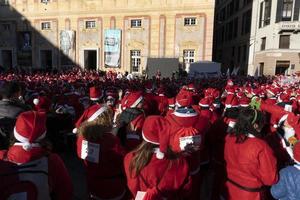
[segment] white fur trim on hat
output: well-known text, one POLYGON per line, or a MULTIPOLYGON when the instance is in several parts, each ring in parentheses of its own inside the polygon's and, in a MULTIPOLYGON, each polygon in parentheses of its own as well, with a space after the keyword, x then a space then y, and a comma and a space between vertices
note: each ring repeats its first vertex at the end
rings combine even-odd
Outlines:
POLYGON ((145 141, 149 143, 156 144, 154 145, 159 145, 159 143, 155 142, 152 141, 146 138, 143 132, 142 131, 142 136, 145 141))
POLYGON ((250 105, 248 104, 240 104, 241 107, 248 107, 250 105))
POLYGON ((210 105, 206 104, 199 103, 199 106, 204 107, 210 107, 208 106, 210 105))
POLYGON ((137 106, 143 99, 143 96, 141 96, 129 107, 133 108, 137 106))
POLYGON ((39 100, 40 99, 37 98, 33 99, 33 103, 34 105, 38 105, 39 104, 39 100))
MULTIPOLYGON (((24 137, 17 132, 16 127, 14 129, 14 136, 19 142, 24 143, 29 143, 29 139, 25 137, 24 137)), ((46 134, 46 130, 42 135, 35 140, 37 142, 43 139, 44 137, 45 139, 46 134)))
POLYGON ((90 100, 95 101, 99 100, 101 98, 90 98, 90 100))
POLYGON ((198 113, 197 112, 187 113, 182 113, 175 111, 174 110, 173 114, 178 117, 194 117, 198 115, 198 113))
POLYGON ((94 120, 100 115, 107 110, 108 110, 108 107, 104 106, 103 106, 100 108, 89 118, 88 119, 87 121, 90 122, 94 120))

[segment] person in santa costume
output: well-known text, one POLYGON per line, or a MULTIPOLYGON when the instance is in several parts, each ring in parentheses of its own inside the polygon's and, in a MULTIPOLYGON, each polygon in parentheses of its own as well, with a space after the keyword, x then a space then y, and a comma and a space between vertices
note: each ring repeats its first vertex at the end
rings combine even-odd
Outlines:
POLYGON ((75 128, 73 129, 73 133, 75 134, 82 123, 86 121, 93 113, 93 112, 101 107, 101 100, 103 95, 101 90, 99 88, 95 87, 91 87, 89 91, 90 91, 90 99, 92 103, 91 106, 88 107, 77 121, 75 124, 75 128))
POLYGON ((87 175, 87 180, 89 195, 90 199, 110 199, 121 200, 126 199, 126 183, 123 172, 123 159, 125 155, 125 151, 120 144, 119 138, 112 134, 112 125, 113 112, 108 106, 102 106, 91 115, 86 122, 81 125, 78 130, 77 147, 77 154, 79 158, 83 160, 87 175))
POLYGON ((277 184, 273 185, 271 189, 271 193, 272 195, 275 199, 290 200, 296 200, 300 199, 300 187, 299 189, 300 181, 300 142, 297 142, 294 147, 293 150, 294 160, 295 164, 284 168, 279 172, 280 174, 280 178, 277 184))
POLYGON ((193 98, 192 92, 182 88, 176 97, 176 107, 173 113, 169 114, 165 118, 170 128, 170 132, 171 138, 175 138, 180 134, 184 135, 193 134, 197 135, 200 141, 199 149, 197 151, 193 151, 185 155, 188 161, 190 168, 190 174, 192 175, 193 183, 193 187, 191 199, 198 199, 200 195, 200 190, 202 178, 203 174, 200 168, 209 162, 209 158, 207 150, 205 147, 206 134, 210 126, 209 119, 200 115, 192 106, 193 98))
POLYGON ((137 147, 142 141, 141 135, 142 129, 143 124, 145 119, 145 115, 143 109, 143 93, 139 91, 134 91, 136 92, 130 92, 127 96, 123 97, 125 98, 124 105, 125 110, 123 110, 119 117, 117 121, 117 134, 121 141, 122 145, 126 147, 126 150, 130 151, 137 147))
POLYGON ((254 100, 252 103, 256 108, 268 113, 271 115, 271 119, 276 119, 272 122, 274 123, 273 127, 275 130, 274 134, 269 134, 266 138, 269 144, 273 149, 278 161, 278 165, 279 169, 287 165, 291 162, 293 158, 292 147, 296 141, 300 138, 300 129, 299 116, 291 112, 287 111, 282 107, 277 105, 269 105, 263 102, 264 101, 254 100))
MULTIPOLYGON (((174 153, 170 150, 167 149, 170 144, 170 140, 167 126, 164 118, 160 116, 150 116, 146 118, 143 128, 143 142, 139 147, 125 156, 124 162, 124 166, 126 174, 128 187, 132 195, 136 199, 146 200, 181 199, 189 199, 189 194, 191 190, 191 178, 189 174, 189 166, 185 158, 174 153)), ((179 147, 179 140, 177 144, 179 147)))
POLYGON ((59 200, 72 199, 72 185, 70 177, 61 158, 57 155, 50 152, 49 146, 45 140, 46 132, 46 115, 44 112, 28 111, 22 113, 18 116, 14 130, 14 141, 11 147, 6 151, 0 151, 0 159, 14 163, 20 166, 18 173, 18 175, 21 180, 28 181, 34 184, 38 192, 38 200, 57 199, 59 200))
POLYGON ((226 162, 227 180, 226 184, 228 200, 261 200, 265 198, 267 194, 263 186, 270 186, 276 183, 278 179, 277 168, 277 161, 273 154, 272 150, 263 139, 264 135, 261 131, 264 125, 265 125, 263 113, 251 108, 243 108, 240 112, 233 132, 226 136, 226 139, 224 153, 224 157, 226 162))

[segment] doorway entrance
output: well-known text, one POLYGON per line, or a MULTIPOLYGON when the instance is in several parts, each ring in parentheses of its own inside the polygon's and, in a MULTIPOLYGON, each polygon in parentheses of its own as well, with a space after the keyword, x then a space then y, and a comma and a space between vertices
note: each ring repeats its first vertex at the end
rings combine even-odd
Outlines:
POLYGON ((48 69, 52 69, 52 50, 41 50, 40 52, 40 56, 41 68, 48 69))
POLYGON ((9 69, 13 67, 12 64, 12 50, 2 50, 1 55, 2 53, 1 57, 2 55, 2 64, 5 69, 9 69))
POLYGON ((84 68, 88 70, 96 70, 97 68, 97 50, 84 50, 84 68))

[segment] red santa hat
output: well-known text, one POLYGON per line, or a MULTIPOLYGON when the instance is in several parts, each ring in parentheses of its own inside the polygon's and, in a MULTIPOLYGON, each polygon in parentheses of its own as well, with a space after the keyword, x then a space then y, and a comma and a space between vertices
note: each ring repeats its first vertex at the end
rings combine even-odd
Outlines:
POLYGON ((168 104, 170 108, 175 108, 175 97, 170 97, 172 98, 168 98, 168 104))
POLYGON ((228 80, 227 81, 227 86, 233 86, 234 84, 232 80, 230 79, 228 80))
POLYGON ((14 128, 14 136, 18 142, 15 145, 24 147, 22 148, 27 151, 34 147, 39 147, 40 145, 36 143, 40 141, 46 137, 46 113, 42 112, 30 111, 26 112, 24 112, 19 115, 17 119, 16 124, 14 128))
POLYGON ((103 105, 99 105, 97 104, 95 105, 91 107, 90 107, 89 111, 85 117, 81 117, 76 123, 76 128, 74 128, 72 132, 75 134, 77 133, 78 129, 78 128, 82 123, 86 121, 90 122, 93 121, 99 116, 103 113, 108 110, 108 107, 103 105))
POLYGON ((191 91, 195 91, 196 89, 195 85, 192 83, 190 83, 187 87, 187 89, 191 91))
POLYGON ((280 96, 278 98, 278 102, 289 102, 290 100, 290 95, 286 93, 284 93, 280 94, 280 96))
POLYGON ((225 105, 226 108, 238 107, 239 106, 239 102, 237 97, 233 95, 228 98, 226 98, 225 105))
POLYGON ((199 102, 199 106, 205 108, 209 108, 210 107, 212 103, 210 99, 208 98, 202 98, 199 102))
POLYGON ((192 106, 193 102, 193 96, 192 92, 185 89, 181 89, 179 93, 177 94, 176 99, 176 105, 179 107, 187 107, 192 106))
POLYGON ((160 116, 150 116, 145 119, 142 130, 142 136, 145 141, 159 146, 159 148, 155 149, 156 157, 159 159, 163 159, 165 155, 164 154, 167 150, 169 140, 168 137, 168 132, 164 131, 167 126, 166 126, 164 118, 160 116))
POLYGON ((277 95, 279 91, 278 88, 270 87, 266 89, 266 92, 272 95, 272 96, 276 96, 277 95))
POLYGON ((126 98, 125 102, 124 103, 126 108, 135 108, 143 99, 143 97, 142 92, 138 91, 134 92, 132 92, 127 95, 126 98))
POLYGON ((51 102, 49 98, 45 96, 40 96, 37 98, 33 99, 33 103, 35 106, 35 110, 40 111, 48 112, 50 108, 51 104, 51 102))
POLYGON ((151 93, 153 89, 153 86, 151 82, 147 82, 145 85, 145 88, 147 93, 151 93))
POLYGON ((241 107, 248 107, 250 103, 250 99, 245 96, 243 96, 239 101, 241 107))
POLYGON ((298 142, 294 145, 293 150, 294 159, 298 165, 299 163, 300 165, 300 142, 298 142))
POLYGON ((91 87, 89 90, 90 98, 92 101, 96 101, 101 99, 103 94, 102 95, 102 91, 97 87, 91 87))
POLYGON ((229 88, 225 91, 227 91, 227 94, 234 94, 235 93, 235 89, 233 88, 229 88))

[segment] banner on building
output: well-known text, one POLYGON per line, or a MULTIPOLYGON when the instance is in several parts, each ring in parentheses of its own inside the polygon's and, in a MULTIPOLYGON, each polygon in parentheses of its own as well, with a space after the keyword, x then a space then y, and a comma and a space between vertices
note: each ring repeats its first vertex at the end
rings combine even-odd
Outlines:
POLYGON ((62 30, 60 33, 60 48, 62 53, 61 54, 61 65, 72 65, 73 63, 72 59, 73 61, 75 58, 75 31, 67 30, 62 30))
POLYGON ((17 43, 18 47, 17 52, 17 62, 19 66, 23 66, 30 67, 32 66, 32 33, 28 31, 19 31, 21 32, 17 32, 17 43))
POLYGON ((109 30, 105 30, 104 39, 104 47, 105 65, 107 67, 120 67, 121 48, 121 30, 119 29, 107 29, 109 30))

